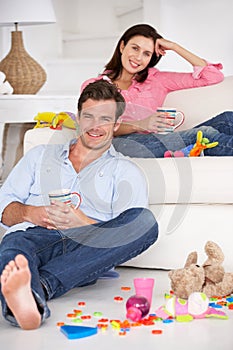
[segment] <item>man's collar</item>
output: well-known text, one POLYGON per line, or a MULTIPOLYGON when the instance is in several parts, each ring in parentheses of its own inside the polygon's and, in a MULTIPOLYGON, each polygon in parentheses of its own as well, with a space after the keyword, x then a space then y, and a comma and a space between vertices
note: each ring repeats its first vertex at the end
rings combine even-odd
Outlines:
MULTIPOLYGON (((77 142, 77 139, 75 138, 70 141, 64 144, 63 149, 62 147, 61 155, 64 155, 64 158, 67 159, 69 157, 70 147, 77 142)), ((113 157, 117 157, 119 153, 115 150, 114 146, 111 143, 110 147, 99 157, 103 157, 108 154, 113 157)))

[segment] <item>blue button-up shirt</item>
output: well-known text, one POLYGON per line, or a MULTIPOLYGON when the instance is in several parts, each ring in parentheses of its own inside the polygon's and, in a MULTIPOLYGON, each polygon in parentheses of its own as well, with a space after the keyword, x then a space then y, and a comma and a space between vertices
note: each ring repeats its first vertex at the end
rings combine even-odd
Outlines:
MULTIPOLYGON (((69 158, 69 154, 70 144, 76 142, 73 140, 65 145, 40 145, 35 147, 26 153, 24 157, 19 161, 10 174, 0 190, 0 218, 5 207, 12 202, 18 202, 30 205, 40 206, 49 204, 48 192, 63 188, 68 189, 72 192, 78 192, 81 196, 82 200, 80 208, 87 216, 97 221, 107 221, 114 218, 127 209, 134 207, 148 207, 148 188, 146 179, 141 169, 128 158, 115 151, 113 145, 97 159, 85 167, 80 172, 76 172, 69 158)), ((35 226, 31 223, 25 222, 13 226, 9 228, 5 226, 8 232, 25 229, 30 226, 35 226)))

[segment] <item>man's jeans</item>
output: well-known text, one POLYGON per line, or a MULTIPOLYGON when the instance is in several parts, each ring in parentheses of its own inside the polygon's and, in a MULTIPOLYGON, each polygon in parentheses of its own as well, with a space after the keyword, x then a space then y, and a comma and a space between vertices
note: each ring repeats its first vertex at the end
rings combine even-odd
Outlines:
MULTIPOLYGON (((18 254, 22 254, 28 259, 30 270, 32 275, 31 288, 42 316, 42 321, 50 315, 50 312, 46 300, 60 296, 73 288, 93 283, 107 271, 119 265, 136 256, 144 251, 157 240, 158 234, 158 225, 154 216, 150 210, 141 208, 133 208, 127 210, 116 218, 107 222, 99 223, 78 228, 61 231, 53 230, 48 230, 42 227, 37 227, 29 228, 25 231, 19 231, 10 233, 3 238, 0 247, 0 274, 4 266, 18 254)), ((14 325, 17 325, 15 319, 9 310, 1 293, 3 316, 14 325)))
POLYGON ((116 150, 127 156, 138 158, 163 158, 165 151, 169 150, 174 151, 179 150, 191 144, 195 144, 198 130, 203 131, 203 137, 208 138, 210 142, 218 141, 219 143, 216 147, 204 150, 204 154, 208 156, 233 156, 233 112, 229 111, 221 114, 196 126, 195 128, 183 131, 179 131, 164 135, 151 133, 152 134, 144 134, 134 133, 114 138, 113 140, 113 144, 116 150))

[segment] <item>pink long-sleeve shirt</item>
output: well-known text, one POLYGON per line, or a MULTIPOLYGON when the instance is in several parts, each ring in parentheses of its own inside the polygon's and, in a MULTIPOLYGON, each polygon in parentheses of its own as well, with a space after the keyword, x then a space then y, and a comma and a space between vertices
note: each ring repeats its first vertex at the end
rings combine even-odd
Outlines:
MULTIPOLYGON (((131 121, 144 119, 154 113, 157 109, 157 108, 162 106, 167 95, 170 92, 178 90, 198 87, 212 85, 220 82, 225 78, 221 70, 223 65, 219 64, 213 64, 209 63, 203 67, 194 67, 194 71, 190 73, 170 72, 160 71, 156 68, 149 68, 147 78, 142 84, 133 79, 130 87, 126 90, 121 90, 121 93, 125 99, 126 103, 126 108, 122 118, 123 121, 131 121)), ((90 83, 103 78, 108 80, 110 79, 104 74, 97 77, 86 80, 81 87, 81 91, 90 83)))

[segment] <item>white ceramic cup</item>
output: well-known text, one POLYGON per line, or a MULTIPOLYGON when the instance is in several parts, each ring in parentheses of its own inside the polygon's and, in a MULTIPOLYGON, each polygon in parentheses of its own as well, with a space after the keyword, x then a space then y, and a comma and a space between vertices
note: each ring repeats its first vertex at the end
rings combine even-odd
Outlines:
POLYGON ((180 111, 178 111, 174 108, 163 107, 159 107, 158 109, 157 107, 157 113, 159 113, 163 114, 166 119, 169 120, 170 124, 170 127, 166 128, 162 128, 161 131, 158 131, 159 134, 165 134, 173 132, 173 131, 181 125, 182 125, 185 119, 184 113, 180 111))
POLYGON ((53 200, 62 202, 70 206, 73 204, 75 209, 76 209, 80 206, 81 202, 81 198, 80 194, 76 192, 72 192, 68 189, 58 189, 60 190, 56 190, 49 192, 48 197, 49 195, 50 202, 53 201, 53 200), (73 200, 74 197, 76 197, 74 201, 73 200))

